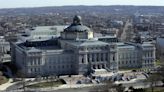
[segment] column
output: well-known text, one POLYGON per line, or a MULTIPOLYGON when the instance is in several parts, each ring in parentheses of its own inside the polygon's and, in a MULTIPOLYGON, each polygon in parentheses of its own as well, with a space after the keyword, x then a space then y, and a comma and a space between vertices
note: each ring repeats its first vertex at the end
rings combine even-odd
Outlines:
POLYGON ((96 64, 96 69, 98 69, 98 64, 96 64))
POLYGON ((89 60, 91 64, 92 61, 92 53, 89 53, 89 60))
POLYGON ((102 64, 98 65, 100 66, 100 69, 102 69, 102 64))
POLYGON ((103 62, 101 60, 101 53, 99 53, 99 62, 103 62))
POLYGON ((84 54, 84 63, 87 64, 88 63, 87 54, 84 54))

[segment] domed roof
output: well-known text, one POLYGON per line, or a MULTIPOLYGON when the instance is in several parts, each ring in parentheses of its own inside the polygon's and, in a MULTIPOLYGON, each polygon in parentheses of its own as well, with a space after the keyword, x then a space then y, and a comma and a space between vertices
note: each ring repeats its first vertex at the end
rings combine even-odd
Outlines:
POLYGON ((73 19, 73 23, 68 27, 65 29, 64 30, 64 31, 77 32, 87 31, 91 31, 89 27, 88 29, 88 27, 83 25, 81 21, 81 16, 77 16, 77 14, 73 19))

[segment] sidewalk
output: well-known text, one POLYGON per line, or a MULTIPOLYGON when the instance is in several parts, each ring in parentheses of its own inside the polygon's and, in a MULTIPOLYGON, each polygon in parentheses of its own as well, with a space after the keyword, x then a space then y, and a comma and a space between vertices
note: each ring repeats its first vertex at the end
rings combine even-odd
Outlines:
POLYGON ((14 80, 10 79, 9 80, 7 83, 0 85, 0 91, 2 91, 7 90, 5 89, 12 85, 16 83, 10 83, 14 80))
POLYGON ((104 85, 102 84, 77 84, 71 85, 65 84, 63 85, 62 85, 58 87, 54 87, 40 88, 34 88, 36 89, 29 88, 31 89, 27 88, 25 88, 29 91, 53 91, 63 89, 67 89, 74 88, 72 89, 76 88, 80 88, 91 87, 100 85, 104 85))

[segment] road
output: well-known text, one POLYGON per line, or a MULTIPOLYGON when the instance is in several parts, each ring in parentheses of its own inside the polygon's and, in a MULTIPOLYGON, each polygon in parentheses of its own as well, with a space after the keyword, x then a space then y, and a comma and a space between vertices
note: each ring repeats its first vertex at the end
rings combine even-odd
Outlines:
POLYGON ((7 88, 6 91, 17 90, 19 88, 23 87, 21 82, 19 82, 7 88))
MULTIPOLYGON (((69 88, 71 89, 65 89, 57 90, 54 92, 90 92, 88 91, 92 88, 69 88)), ((49 92, 53 92, 55 91, 51 91, 49 92)))
POLYGON ((123 31, 121 35, 121 41, 126 42, 126 41, 130 41, 132 35, 131 34, 133 33, 132 24, 130 21, 131 20, 127 20, 123 29, 123 31))
MULTIPOLYGON (((74 88, 70 86, 67 86, 67 88, 64 87, 59 89, 54 88, 50 88, 46 89, 48 88, 42 89, 27 89, 27 88, 25 89, 29 92, 31 91, 32 92, 89 92, 89 89, 90 91, 93 87, 92 86, 86 87, 82 87, 74 88)), ((150 87, 150 84, 152 83, 146 82, 146 83, 142 81, 138 81, 134 82, 127 82, 123 83, 123 86, 128 87, 133 86, 135 88, 145 88, 150 87)), ((157 85, 162 85, 162 82, 158 82, 158 83, 155 84, 157 85)), ((22 90, 18 89, 20 90, 15 90, 16 92, 20 92, 24 90, 20 89, 22 90)), ((14 90, 9 90, 11 91, 4 91, 7 92, 14 92, 14 90)))

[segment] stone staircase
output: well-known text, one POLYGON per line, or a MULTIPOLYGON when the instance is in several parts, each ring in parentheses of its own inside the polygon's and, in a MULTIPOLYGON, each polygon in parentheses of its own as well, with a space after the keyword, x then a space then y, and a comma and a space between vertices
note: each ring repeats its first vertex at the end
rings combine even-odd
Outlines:
POLYGON ((101 74, 105 74, 110 73, 105 69, 95 69, 94 72, 95 70, 94 74, 98 75, 101 74))

